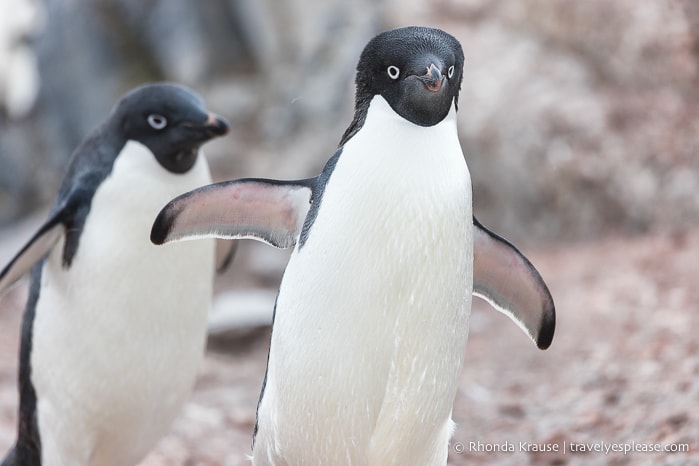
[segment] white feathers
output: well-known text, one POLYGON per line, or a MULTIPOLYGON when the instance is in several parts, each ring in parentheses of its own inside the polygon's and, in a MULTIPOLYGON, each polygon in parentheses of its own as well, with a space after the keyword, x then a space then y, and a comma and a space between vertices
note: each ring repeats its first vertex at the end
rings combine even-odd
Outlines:
POLYGON ((112 173, 97 190, 71 268, 65 269, 61 263, 62 239, 50 255, 43 271, 41 293, 36 312, 31 360, 33 381, 38 397, 38 412, 43 458, 54 464, 126 465, 138 462, 166 430, 190 392, 203 354, 214 267, 214 242, 210 240, 158 247, 149 242, 150 227, 157 212, 171 197, 211 181, 206 162, 202 156, 190 172, 180 175, 165 171, 145 146, 130 140, 116 160, 112 173))
POLYGON ((255 449, 255 464, 261 465, 283 460, 291 464, 316 464, 320 457, 327 464, 444 464, 452 428, 450 416, 466 341, 472 282, 472 234, 470 178, 457 137, 454 108, 443 122, 431 127, 418 127, 399 117, 381 96, 374 98, 362 129, 346 144, 325 189, 318 214, 304 246, 293 253, 280 288, 265 391, 259 411, 260 420, 255 449))

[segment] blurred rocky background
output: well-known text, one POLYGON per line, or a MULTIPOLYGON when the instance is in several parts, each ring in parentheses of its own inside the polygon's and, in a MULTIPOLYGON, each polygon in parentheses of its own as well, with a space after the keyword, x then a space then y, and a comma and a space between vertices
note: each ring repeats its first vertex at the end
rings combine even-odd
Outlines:
POLYGON ((216 178, 251 176, 303 177, 317 173, 351 118, 353 70, 359 53, 369 37, 386 28, 415 23, 442 26, 463 43, 466 61, 460 116, 461 138, 473 176, 477 213, 489 226, 518 241, 589 240, 614 231, 636 234, 660 229, 680 230, 699 221, 698 120, 699 6, 693 1, 454 0, 408 1, 216 0, 193 2, 182 0, 2 0, 0 16, 0 224, 9 224, 50 202, 71 151, 125 91, 145 81, 168 79, 192 86, 233 123, 233 134, 208 149, 216 178))
MULTIPOLYGON (((216 180, 247 176, 301 178, 319 173, 352 116, 354 67, 362 47, 374 34, 389 28, 412 24, 439 26, 456 36, 463 45, 466 61, 459 116, 460 135, 473 180, 476 213, 485 224, 535 254, 559 304, 559 335, 549 353, 519 353, 527 343, 515 332, 512 354, 497 358, 501 372, 488 389, 475 381, 496 371, 488 365, 487 339, 505 338, 489 329, 489 318, 475 312, 468 354, 479 354, 457 400, 456 422, 479 419, 480 435, 534 425, 523 440, 566 441, 575 427, 593 440, 636 439, 690 439, 695 453, 699 431, 696 409, 699 392, 698 346, 688 335, 699 330, 696 273, 685 255, 699 252, 699 1, 687 0, 247 0, 0 0, 0 262, 5 262, 36 225, 54 195, 71 152, 125 91, 145 81, 172 80, 194 87, 205 99, 209 107, 232 121, 232 134, 205 147, 216 180), (592 361, 596 375, 582 375, 560 367, 581 357, 592 361), (613 424, 612 415, 622 418, 632 412, 651 414, 622 427, 613 424), (650 380, 666 380, 666 396, 649 389, 650 380), (512 381, 501 394, 496 391, 505 372, 512 381), (629 341, 628 334, 652 324, 654 328, 629 341), (533 397, 532 406, 551 405, 532 413, 522 398, 533 397), (540 380, 550 380, 554 387, 538 388, 540 380), (670 364, 678 359, 687 362, 676 370, 670 364), (548 418, 546 429, 535 423, 548 418)), ((197 397, 150 464, 239 464, 247 450, 227 448, 237 438, 246 448, 266 352, 264 340, 257 338, 233 361, 209 361, 197 397)), ((268 312, 287 253, 247 242, 219 288, 258 286, 263 289, 256 296, 228 296, 223 307, 234 313, 242 306, 268 312)), ((583 457, 553 458, 456 456, 451 461, 479 464, 692 464, 681 457, 675 462, 643 457, 606 463, 583 457)), ((468 441, 468 430, 455 436, 468 441)))

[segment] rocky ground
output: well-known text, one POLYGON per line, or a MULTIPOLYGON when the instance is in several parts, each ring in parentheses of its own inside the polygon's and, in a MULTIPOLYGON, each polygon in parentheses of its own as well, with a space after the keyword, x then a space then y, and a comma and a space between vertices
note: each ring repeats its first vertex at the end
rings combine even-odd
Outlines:
MULTIPOLYGON (((699 464, 699 329, 699 289, 696 282, 699 251, 699 228, 679 234, 660 234, 640 238, 612 237, 590 244, 559 245, 527 252, 549 284, 558 308, 558 329, 551 349, 539 352, 509 320, 476 299, 464 368, 453 412, 457 424, 449 460, 452 465, 694 465, 699 464), (609 453, 580 450, 594 448, 646 448, 650 445, 671 449, 688 447, 689 453, 609 453), (542 453, 536 449, 560 450, 542 453)), ((249 452, 257 398, 265 367, 269 330, 262 329, 212 344, 194 394, 170 432, 142 465, 244 465, 249 452)), ((21 286, 0 301, 0 451, 8 447, 14 437, 16 357, 20 309, 25 291, 21 286)))

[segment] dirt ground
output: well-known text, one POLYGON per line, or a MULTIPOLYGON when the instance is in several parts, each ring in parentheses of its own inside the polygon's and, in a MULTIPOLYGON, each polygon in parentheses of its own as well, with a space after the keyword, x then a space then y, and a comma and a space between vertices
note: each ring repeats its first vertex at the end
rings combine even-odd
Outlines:
MULTIPOLYGON (((557 306, 558 324, 553 344, 548 351, 540 351, 506 318, 476 299, 464 368, 452 415, 457 424, 448 461, 454 465, 674 465, 699 465, 699 228, 680 234, 661 234, 633 239, 617 237, 589 244, 563 245, 526 252, 549 284, 557 306), (685 453, 637 451, 649 448, 688 449, 685 453), (604 453, 611 449, 635 449, 630 453, 604 453)), ((264 371, 268 340, 268 328, 217 345, 209 351, 195 392, 169 433, 142 465, 245 465, 249 454, 256 404, 264 371)), ((25 290, 19 287, 0 302, 0 450, 4 451, 13 441, 16 404, 15 381, 20 310, 25 290)))

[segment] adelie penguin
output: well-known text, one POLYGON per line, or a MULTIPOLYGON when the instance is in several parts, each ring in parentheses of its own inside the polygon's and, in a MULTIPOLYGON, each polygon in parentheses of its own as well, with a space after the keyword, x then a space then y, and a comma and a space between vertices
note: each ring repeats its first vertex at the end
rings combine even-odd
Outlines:
POLYGON ((206 110, 201 99, 186 87, 168 83, 155 83, 136 88, 121 99, 107 119, 76 149, 48 219, 0 274, 0 292, 8 287, 32 267, 30 290, 22 326, 19 378, 20 403, 17 441, 2 465, 90 465, 127 466, 139 462, 166 431, 190 393, 203 356, 215 261, 214 240, 177 245, 174 249, 154 247, 148 239, 154 216, 172 197, 211 182, 208 165, 199 148, 202 144, 229 131, 228 122, 206 110))
POLYGON ((554 333, 555 313, 552 298, 537 270, 514 246, 481 226, 472 215, 472 193, 470 177, 457 136, 456 115, 464 58, 459 41, 441 30, 410 26, 382 33, 368 43, 357 65, 355 115, 336 152, 318 177, 299 181, 246 179, 211 185, 180 196, 160 212, 151 235, 155 243, 205 237, 253 238, 281 248, 295 247, 285 271, 277 298, 266 377, 258 407, 252 462, 256 465, 445 465, 454 425, 451 415, 466 344, 472 293, 482 296, 520 325, 541 349, 549 347, 554 333))

